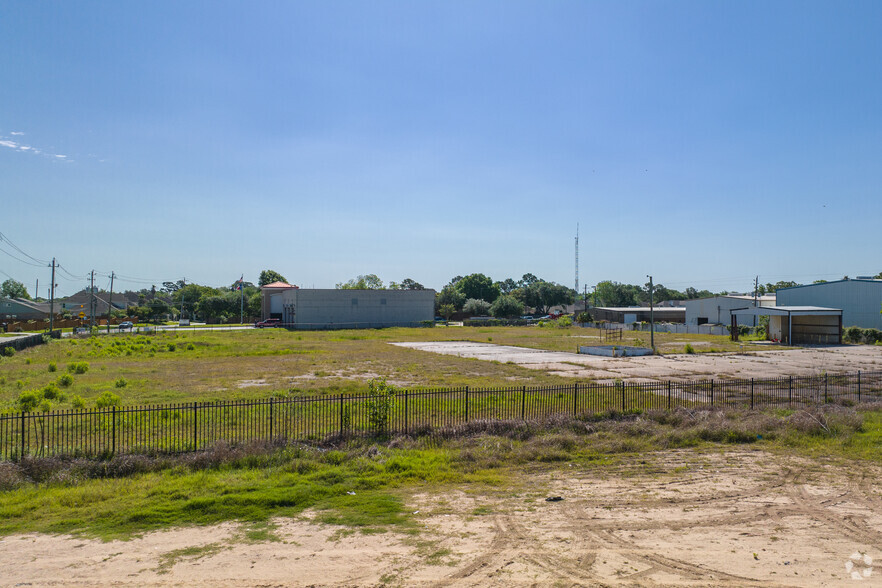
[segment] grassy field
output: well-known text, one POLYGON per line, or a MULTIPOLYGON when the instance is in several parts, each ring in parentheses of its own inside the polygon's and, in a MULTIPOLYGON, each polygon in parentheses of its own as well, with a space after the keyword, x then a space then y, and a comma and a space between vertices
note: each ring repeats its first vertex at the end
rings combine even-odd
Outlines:
MULTIPOLYGON (((122 404, 135 404, 265 398, 273 395, 328 394, 364 392, 370 379, 386 378, 392 384, 409 387, 430 387, 571 384, 574 380, 512 365, 422 352, 386 344, 398 341, 466 340, 557 351, 575 351, 579 345, 599 342, 599 333, 596 329, 536 327, 440 327, 436 328, 328 331, 289 331, 278 329, 235 331, 192 331, 146 335, 119 333, 83 339, 58 340, 0 359, 0 408, 11 408, 21 393, 54 384, 59 393, 49 401, 52 408, 71 408, 81 402, 91 407, 102 394, 119 395, 122 404), (71 364, 89 364, 83 373, 69 373, 71 364)), ((687 342, 698 352, 742 350, 723 336, 658 334, 655 341, 661 352, 682 352, 687 342)), ((626 332, 623 344, 648 343, 648 333, 626 332)), ((743 350, 761 349, 746 343, 743 350)))
POLYGON ((680 411, 637 415, 607 415, 606 419, 566 420, 547 422, 476 424, 452 438, 400 438, 385 442, 357 440, 334 447, 293 446, 278 448, 257 445, 235 448, 219 446, 205 452, 174 457, 120 456, 105 462, 82 460, 31 460, 18 464, 0 463, 0 535, 29 532, 68 533, 107 539, 132 537, 147 531, 183 525, 206 525, 229 520, 244 521, 255 536, 272 541, 271 518, 279 516, 296 516, 312 508, 318 521, 341 525, 370 534, 393 528, 407 532, 413 524, 404 499, 416 492, 442 493, 453 486, 512 493, 528 482, 532 471, 577 467, 604 475, 605 469, 627 460, 648 459, 653 451, 687 447, 713 451, 746 445, 784 454, 838 456, 843 459, 876 462, 882 457, 882 409, 868 405, 859 410, 837 407, 791 412, 680 411))

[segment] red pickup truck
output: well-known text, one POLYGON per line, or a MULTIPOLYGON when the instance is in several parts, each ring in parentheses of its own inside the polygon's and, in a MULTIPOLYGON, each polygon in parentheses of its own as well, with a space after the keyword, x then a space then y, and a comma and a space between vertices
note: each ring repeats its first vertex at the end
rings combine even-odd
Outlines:
POLYGON ((266 319, 255 323, 255 328, 277 327, 281 327, 281 319, 271 318, 270 319, 266 319))

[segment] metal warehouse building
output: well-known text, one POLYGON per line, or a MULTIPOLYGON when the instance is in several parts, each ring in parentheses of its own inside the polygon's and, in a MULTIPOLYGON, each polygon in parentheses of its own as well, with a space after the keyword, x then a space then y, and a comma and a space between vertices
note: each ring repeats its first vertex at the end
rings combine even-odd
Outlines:
MULTIPOLYGON (((697 299, 684 300, 685 311, 685 321, 687 325, 718 324, 728 325, 730 321, 730 311, 747 308, 755 306, 755 300, 760 307, 772 306, 776 305, 776 298, 774 294, 760 296, 755 299, 753 296, 741 295, 723 295, 697 299)), ((748 321, 743 317, 739 319, 739 324, 750 326, 754 325, 753 316, 748 321)))
POLYGON ((784 306, 812 306, 829 307, 842 309, 842 322, 844 326, 853 326, 882 329, 882 280, 859 278, 792 287, 777 290, 777 304, 784 306))
POLYGON ((435 290, 361 290, 339 289, 300 289, 289 284, 275 283, 262 287, 262 318, 279 318, 286 327, 301 329, 379 328, 398 326, 419 326, 426 321, 434 321, 435 290))

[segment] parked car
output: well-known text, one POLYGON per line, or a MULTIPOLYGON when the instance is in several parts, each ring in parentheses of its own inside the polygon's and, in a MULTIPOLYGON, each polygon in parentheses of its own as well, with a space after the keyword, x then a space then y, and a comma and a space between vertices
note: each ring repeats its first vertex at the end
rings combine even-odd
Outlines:
POLYGON ((127 329, 131 330, 134 326, 132 322, 130 321, 124 321, 118 324, 118 330, 123 331, 121 330, 127 329))
POLYGON ((280 327, 281 325, 281 320, 276 318, 269 318, 255 323, 255 328, 280 327))

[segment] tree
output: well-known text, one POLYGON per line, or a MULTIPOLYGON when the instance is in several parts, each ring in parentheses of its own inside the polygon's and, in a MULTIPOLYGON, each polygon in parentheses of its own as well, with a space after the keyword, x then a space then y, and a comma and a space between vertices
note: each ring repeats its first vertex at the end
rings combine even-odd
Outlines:
POLYGON ((0 288, 0 293, 3 297, 30 300, 31 298, 28 293, 26 287, 22 283, 10 278, 3 282, 0 288))
POLYGON ((425 290, 426 288, 421 284, 410 278, 407 278, 402 281, 400 285, 400 289, 405 290, 425 290))
POLYGON ((491 305, 486 300, 472 298, 471 299, 467 299, 463 306, 463 311, 472 316, 487 316, 490 310, 491 305))
POLYGON ((520 286, 527 287, 537 282, 542 281, 537 277, 530 273, 528 273, 523 275, 520 281, 520 286))
POLYGON ((444 305, 449 305, 453 307, 455 311, 463 308, 466 298, 461 292, 451 285, 446 285, 440 292, 436 294, 436 307, 440 308, 444 305))
POLYGON ((449 304, 442 304, 439 309, 439 315, 443 317, 445 320, 449 321, 450 317, 455 314, 456 310, 453 305, 449 304))
POLYGON ((511 278, 507 278, 507 279, 501 282, 497 282, 496 284, 499 288, 502 294, 510 294, 518 288, 518 283, 511 278))
POLYGON ((597 284, 597 296, 600 301, 599 303, 605 306, 616 307, 636 306, 638 301, 638 294, 641 289, 637 286, 622 284, 612 281, 603 281, 597 284))
POLYGON ((792 287, 800 285, 796 282, 792 281, 779 281, 774 284, 768 283, 765 286, 765 293, 773 293, 780 289, 792 287))
POLYGON ((259 276, 258 285, 261 287, 276 282, 280 282, 287 283, 286 278, 274 270, 266 269, 261 272, 259 276))
POLYGON ((348 282, 335 284, 337 289, 377 290, 385 289, 383 282, 376 274, 368 274, 366 275, 360 275, 353 279, 350 279, 348 282))
POLYGON ((509 295, 500 295, 490 307, 490 311, 491 315, 497 318, 508 318, 520 316, 524 313, 524 306, 516 297, 509 295))
POLYGON ((185 282, 183 280, 179 280, 174 282, 170 281, 163 282, 163 286, 159 291, 169 294, 173 294, 177 291, 185 286, 185 282))
POLYGON ((458 281, 455 286, 467 299, 474 298, 480 299, 492 303, 500 294, 499 287, 486 275, 479 273, 475 273, 467 276, 458 281))

